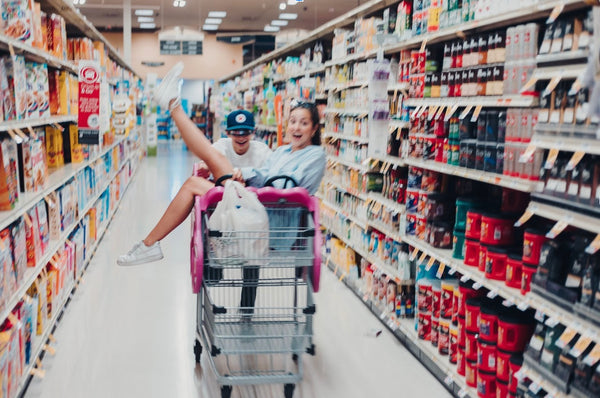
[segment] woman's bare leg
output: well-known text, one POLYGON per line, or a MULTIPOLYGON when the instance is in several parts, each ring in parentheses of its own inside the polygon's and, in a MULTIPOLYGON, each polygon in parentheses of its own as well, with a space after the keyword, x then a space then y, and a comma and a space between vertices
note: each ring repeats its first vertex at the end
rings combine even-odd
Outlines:
POLYGON ((156 242, 161 240, 184 221, 190 213, 194 205, 194 197, 197 195, 203 195, 215 185, 211 182, 201 177, 189 177, 182 186, 174 198, 161 218, 156 225, 143 241, 146 246, 151 246, 156 242))
POLYGON ((177 106, 170 110, 171 116, 177 127, 184 141, 190 150, 197 156, 204 161, 213 175, 215 180, 224 175, 233 174, 233 167, 230 161, 221 153, 213 148, 210 142, 196 125, 183 110, 181 106, 177 106))

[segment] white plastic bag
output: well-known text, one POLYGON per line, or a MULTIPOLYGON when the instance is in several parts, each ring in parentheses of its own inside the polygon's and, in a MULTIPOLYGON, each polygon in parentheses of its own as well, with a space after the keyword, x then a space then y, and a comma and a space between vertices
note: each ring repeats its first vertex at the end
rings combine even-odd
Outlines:
POLYGON ((267 256, 269 244, 269 219, 266 209, 258 199, 255 193, 245 189, 243 185, 236 181, 228 180, 225 184, 225 188, 222 199, 217 205, 209 220, 209 230, 221 231, 221 237, 210 239, 211 250, 217 262, 221 262, 234 259, 241 260, 260 260, 267 256))

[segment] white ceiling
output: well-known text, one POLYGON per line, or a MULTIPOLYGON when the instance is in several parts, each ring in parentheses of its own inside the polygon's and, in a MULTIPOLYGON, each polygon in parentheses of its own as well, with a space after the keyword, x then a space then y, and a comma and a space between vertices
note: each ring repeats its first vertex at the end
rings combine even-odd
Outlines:
MULTIPOLYGON (((298 13, 298 18, 281 29, 298 29, 313 30, 328 21, 354 8, 368 0, 305 0, 294 5, 287 5, 288 0, 187 0, 185 7, 177 8, 173 6, 173 0, 131 0, 132 9, 147 8, 154 10, 154 18, 157 29, 167 29, 177 26, 201 29, 209 11, 226 11, 227 13, 217 32, 262 32, 265 26, 278 17, 281 12, 287 12, 298 13), (286 9, 281 11, 279 6, 282 2, 286 3, 286 9)), ((123 0, 86 0, 83 6, 76 5, 92 24, 100 30, 111 29, 120 29, 123 25, 123 0)), ((136 16, 132 14, 132 28, 138 28, 139 24, 136 16)))

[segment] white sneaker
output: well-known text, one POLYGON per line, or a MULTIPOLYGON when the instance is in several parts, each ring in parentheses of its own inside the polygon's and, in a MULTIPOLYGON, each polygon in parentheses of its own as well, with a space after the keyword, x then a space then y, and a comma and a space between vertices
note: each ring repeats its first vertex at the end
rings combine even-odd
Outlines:
POLYGON ((156 89, 154 95, 154 102, 159 105, 163 109, 169 109, 170 101, 178 98, 179 96, 178 84, 179 78, 184 68, 184 64, 180 61, 172 68, 162 80, 158 87, 156 89))
POLYGON ((157 242, 150 246, 146 246, 143 241, 139 241, 141 242, 136 243, 128 253, 120 256, 117 260, 117 264, 124 266, 141 264, 159 260, 163 258, 163 254, 159 244, 161 243, 157 242))

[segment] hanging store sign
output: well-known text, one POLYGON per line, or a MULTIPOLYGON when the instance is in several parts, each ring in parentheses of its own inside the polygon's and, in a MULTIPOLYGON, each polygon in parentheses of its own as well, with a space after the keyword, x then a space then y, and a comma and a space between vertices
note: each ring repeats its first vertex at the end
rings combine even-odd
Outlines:
POLYGON ((93 61, 79 61, 79 78, 78 121, 79 143, 85 144, 100 145, 100 88, 101 78, 100 63, 93 61))
POLYGON ((201 55, 203 50, 203 42, 199 40, 180 41, 178 40, 160 40, 160 55, 201 55))
POLYGON ((181 41, 169 40, 160 40, 160 54, 163 55, 181 55, 181 41))

